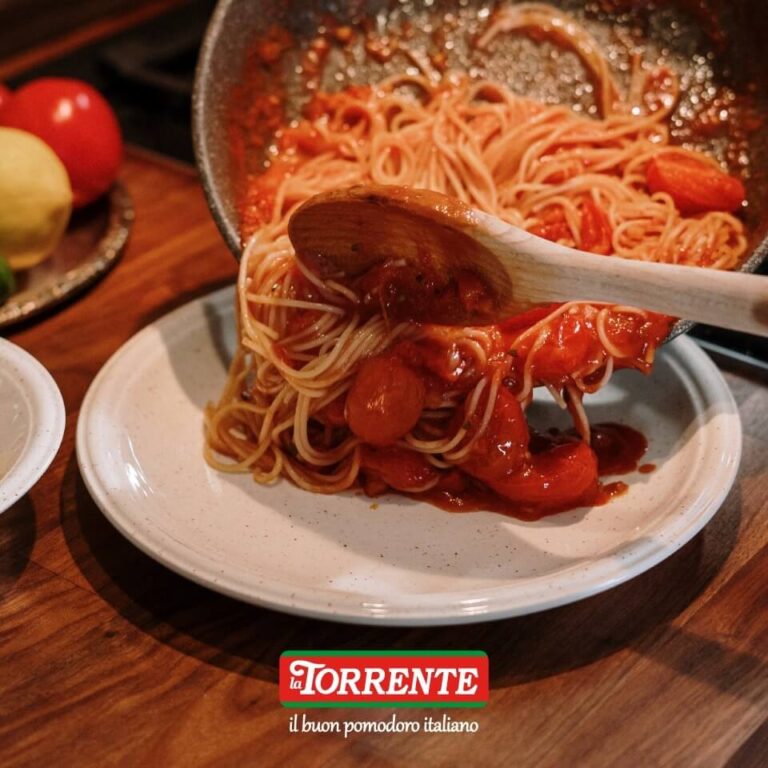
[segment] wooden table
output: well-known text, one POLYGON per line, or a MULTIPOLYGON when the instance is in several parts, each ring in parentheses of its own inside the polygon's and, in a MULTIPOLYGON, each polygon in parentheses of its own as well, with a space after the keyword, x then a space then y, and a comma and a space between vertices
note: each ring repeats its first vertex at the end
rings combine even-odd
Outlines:
MULTIPOLYGON (((720 512, 704 531, 672 558, 640 577, 603 595, 539 615, 457 628, 419 629, 359 628, 287 616, 238 603, 185 581, 142 554, 110 527, 87 493, 77 467, 73 443, 78 412, 89 383, 109 356, 136 331, 176 306, 235 279, 235 264, 213 226, 194 173, 133 151, 125 163, 123 177, 135 201, 137 216, 129 247, 117 268, 81 299, 10 337, 50 369, 64 394, 69 422, 57 459, 31 493, 0 517, 0 763, 4 766, 178 766, 698 766, 766 766, 768 754, 768 387, 736 373, 726 374, 740 407, 744 426, 744 455, 737 482, 720 512), (481 723, 478 734, 340 736, 288 734, 289 711, 277 702, 278 654, 289 648, 483 649, 489 653, 492 691, 488 707, 468 712, 481 723)), ((313 718, 385 718, 391 710, 314 710, 313 718)))

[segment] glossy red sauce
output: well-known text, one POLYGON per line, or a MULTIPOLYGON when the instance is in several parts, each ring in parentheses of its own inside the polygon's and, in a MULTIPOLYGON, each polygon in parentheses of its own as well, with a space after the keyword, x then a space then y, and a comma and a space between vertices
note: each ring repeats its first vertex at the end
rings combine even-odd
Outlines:
MULTIPOLYGON (((439 488, 422 494, 410 494, 415 498, 426 501, 447 511, 460 512, 487 510, 524 520, 531 521, 582 506, 601 506, 628 491, 628 486, 623 480, 606 483, 599 482, 578 499, 559 497, 554 486, 551 499, 538 504, 524 503, 500 495, 487 485, 459 471, 462 476, 461 482, 453 481, 454 487, 449 490, 439 488)), ((637 463, 647 448, 647 441, 639 431, 625 425, 607 423, 593 426, 592 433, 600 436, 592 448, 597 458, 599 476, 625 474, 637 470, 637 463)), ((578 440, 571 432, 553 432, 546 436, 534 435, 532 443, 540 453, 548 451, 553 446, 578 440)))
POLYGON ((505 498, 478 482, 470 483, 465 490, 458 494, 438 491, 432 491, 420 494, 409 494, 415 499, 426 502, 446 511, 455 512, 489 511, 526 521, 535 521, 556 514, 574 509, 580 506, 589 507, 603 506, 613 499, 626 493, 629 486, 621 480, 609 483, 600 483, 594 495, 583 500, 583 504, 572 504, 568 503, 546 507, 538 506, 528 506, 505 498))
POLYGON ((643 434, 629 426, 613 423, 596 424, 591 427, 591 447, 597 456, 600 475, 610 475, 625 474, 638 469, 638 463, 647 450, 648 443, 643 434))

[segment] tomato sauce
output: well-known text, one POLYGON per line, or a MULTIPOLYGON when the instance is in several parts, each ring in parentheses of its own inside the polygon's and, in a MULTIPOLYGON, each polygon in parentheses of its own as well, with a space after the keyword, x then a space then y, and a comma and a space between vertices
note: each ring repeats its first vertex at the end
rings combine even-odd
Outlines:
POLYGON ((372 268, 359 278, 344 281, 361 296, 363 309, 371 314, 380 313, 393 322, 408 320, 427 322, 434 317, 484 318, 493 311, 493 299, 483 280, 472 271, 462 271, 453 277, 437 273, 426 264, 400 263, 395 264, 386 262, 372 268))
MULTIPOLYGON (((514 379, 510 377, 499 387, 489 420, 475 439, 472 434, 479 428, 487 401, 482 396, 474 413, 467 417, 460 405, 442 431, 449 436, 464 428, 470 449, 455 466, 438 470, 424 454, 405 447, 399 441, 413 429, 430 395, 443 379, 451 379, 451 391, 469 390, 487 372, 461 368, 461 362, 451 351, 450 339, 443 337, 431 342, 404 341, 383 354, 364 361, 348 393, 343 413, 351 431, 365 441, 361 454, 362 486, 368 495, 376 496, 393 489, 451 511, 489 510, 531 521, 572 508, 604 504, 627 490, 625 482, 600 483, 600 476, 622 474, 636 470, 648 444, 643 435, 629 426, 611 423, 593 426, 591 447, 582 442, 572 430, 564 432, 553 430, 546 435, 530 434, 523 409, 512 390, 514 379), (442 349, 458 369, 437 362, 442 349)), ((502 360, 491 360, 490 369, 509 364, 502 360)), ((330 414, 323 412, 319 418, 330 423, 330 414)), ((337 420, 340 410, 337 403, 333 409, 337 420)))
POLYGON ((629 426, 613 423, 603 423, 591 427, 591 447, 597 456, 600 475, 617 475, 624 474, 637 470, 639 461, 647 450, 648 443, 643 434, 629 426))
POLYGON ((446 511, 455 512, 489 511, 530 522, 583 506, 587 507, 603 506, 613 499, 627 492, 628 487, 626 483, 619 481, 606 484, 599 484, 596 493, 581 504, 564 504, 545 507, 528 505, 513 501, 497 494, 485 485, 477 482, 469 483, 464 491, 458 494, 439 491, 431 491, 420 494, 408 494, 414 499, 426 502, 446 511))
POLYGON ((231 157, 234 165, 245 169, 245 174, 234 174, 239 181, 235 192, 240 220, 241 239, 244 243, 259 226, 269 219, 277 183, 288 171, 284 164, 281 170, 282 176, 275 172, 265 178, 269 166, 264 164, 267 148, 278 130, 285 122, 285 85, 281 64, 283 54, 294 45, 294 38, 283 28, 273 24, 263 36, 255 40, 248 50, 241 85, 234 89, 229 110, 229 133, 231 157))
MULTIPOLYGON (((555 307, 538 308, 496 326, 483 326, 485 355, 483 361, 465 351, 466 328, 450 326, 421 325, 416 336, 396 342, 389 350, 361 362, 345 399, 336 401, 314 417, 322 424, 336 428, 345 426, 362 440, 360 485, 371 497, 394 490, 453 511, 489 510, 531 521, 572 508, 605 504, 628 489, 624 481, 601 482, 599 477, 635 472, 648 444, 640 432, 620 424, 598 424, 592 428, 592 446, 585 445, 573 431, 530 434, 523 409, 518 399, 526 359, 536 334, 524 343, 516 344, 528 328, 547 318, 555 307), (445 395, 466 397, 483 377, 500 382, 489 421, 473 442, 473 432, 479 428, 489 395, 483 394, 469 417, 460 405, 438 425, 438 434, 450 436, 464 428, 466 435, 459 443, 472 447, 452 468, 439 468, 429 462, 427 455, 403 446, 402 440, 419 422, 423 409, 438 407, 445 395)), ((555 316, 546 331, 546 343, 538 348, 531 368, 535 385, 565 386, 576 371, 600 362, 603 349, 592 314, 587 309, 555 316)), ((666 336, 669 318, 617 312, 603 328, 613 344, 625 350, 628 357, 615 359, 616 367, 650 368, 648 353, 666 336)), ((476 301, 475 286, 457 280, 454 294, 395 290, 391 296, 404 296, 405 303, 415 299, 428 308, 433 301, 476 301)), ((364 283, 370 292, 378 292, 384 315, 397 314, 386 295, 389 276, 378 267, 364 274, 358 288, 364 283)))
MULTIPOLYGON (((554 476, 551 497, 536 504, 508 498, 496 492, 486 484, 459 471, 454 471, 461 476, 461 482, 452 477, 452 488, 439 487, 425 493, 409 495, 448 511, 459 512, 486 510, 528 521, 532 521, 581 506, 601 506, 627 492, 628 486, 624 481, 599 482, 577 498, 566 498, 558 493, 554 476)), ((596 456, 599 476, 627 474, 638 469, 639 460, 647 449, 647 440, 640 432, 629 426, 612 423, 597 424, 592 427, 593 443, 591 449, 596 456)), ((540 454, 550 452, 553 445, 564 445, 563 441, 575 443, 577 439, 571 431, 563 433, 555 432, 545 436, 535 435, 532 442, 540 454)), ((653 471, 655 465, 645 464, 639 468, 641 472, 653 471)))

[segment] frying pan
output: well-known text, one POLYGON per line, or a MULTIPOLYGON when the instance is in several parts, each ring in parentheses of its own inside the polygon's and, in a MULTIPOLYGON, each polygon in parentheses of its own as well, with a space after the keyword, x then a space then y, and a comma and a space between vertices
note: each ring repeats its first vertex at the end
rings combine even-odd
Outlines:
MULTIPOLYGON (((474 43, 497 4, 462 0, 452 2, 413 0, 220 0, 210 22, 199 57, 193 99, 193 133, 197 162, 208 203, 222 235, 235 256, 241 255, 237 196, 247 175, 262 159, 256 147, 269 145, 269 134, 259 126, 250 126, 249 133, 265 132, 257 143, 233 116, 257 95, 248 85, 249 50, 274 24, 287 29, 294 42, 281 61, 287 117, 295 117, 311 95, 300 71, 302 49, 315 37, 319 26, 332 18, 334 24, 366 25, 381 36, 409 26, 409 47, 426 51, 434 48, 438 34, 448 65, 505 82, 514 92, 550 103, 564 103, 587 115, 599 115, 590 79, 576 55, 546 41, 536 41, 523 34, 501 35, 487 50, 479 51, 474 43), (254 146, 253 153, 233 153, 237 146, 254 146)), ((716 156, 733 170, 747 162, 748 172, 745 182, 749 203, 744 216, 749 235, 749 255, 741 267, 743 271, 755 271, 768 253, 768 132, 758 128, 768 113, 768 56, 756 55, 768 37, 768 19, 762 0, 658 0, 654 3, 631 0, 599 0, 587 4, 568 0, 554 0, 550 3, 576 17, 601 44, 621 85, 628 84, 629 49, 639 49, 649 62, 661 61, 679 74, 682 94, 671 120, 673 141, 686 141, 716 156), (703 135, 686 133, 691 116, 704 115, 727 118, 703 135), (752 131, 741 137, 739 110, 751 121, 752 131), (734 93, 740 107, 730 110, 734 93)), ((381 63, 354 50, 328 57, 319 82, 320 89, 333 92, 353 83, 377 82, 388 74, 401 73, 413 63, 398 55, 381 63)), ((692 324, 680 321, 670 336, 686 331, 692 324)))

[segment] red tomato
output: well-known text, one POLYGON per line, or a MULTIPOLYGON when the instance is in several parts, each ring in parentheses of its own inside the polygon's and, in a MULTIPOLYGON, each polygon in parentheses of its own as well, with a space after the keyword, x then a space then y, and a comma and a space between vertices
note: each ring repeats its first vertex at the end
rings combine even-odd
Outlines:
POLYGON ((396 447, 380 448, 372 448, 365 446, 362 451, 361 462, 363 469, 396 490, 408 492, 416 491, 422 488, 431 481, 437 478, 438 472, 427 460, 424 455, 396 447))
POLYGON ((43 78, 28 83, 17 90, 2 114, 2 124, 33 133, 46 142, 57 154, 68 171, 76 207, 86 205, 105 193, 116 179, 123 153, 120 129, 114 113, 104 98, 91 86, 79 80, 59 78, 43 78))
POLYGON ((8 105, 12 99, 13 93, 8 87, 1 83, 0 84, 0 123, 2 120, 2 113, 8 105))
POLYGON ((679 211, 685 216, 710 211, 733 211, 740 207, 746 196, 744 186, 740 180, 727 174, 713 165, 691 156, 667 152, 654 157, 648 164, 646 172, 647 184, 651 193, 665 192, 670 195, 679 211))
POLYGON ((424 406, 426 387, 421 378, 398 358, 390 355, 369 358, 360 365, 347 397, 346 406, 346 416, 350 429, 365 442, 377 446, 390 445, 411 430, 417 423, 424 406))
MULTIPOLYGON (((498 392, 491 419, 486 429, 473 445, 468 457, 461 465, 461 469, 479 479, 487 481, 503 477, 508 473, 517 470, 526 459, 529 439, 527 424, 520 405, 515 396, 502 386, 498 392)), ((481 406, 477 412, 483 412, 481 406)))
POLYGON ((569 312, 556 319, 550 336, 541 349, 536 352, 533 364, 533 374, 536 381, 543 383, 559 384, 591 363, 596 362, 600 359, 602 348, 593 325, 587 322, 582 314, 569 312))
POLYGON ((581 221, 580 225, 581 243, 581 249, 596 254, 607 255, 612 252, 612 229, 606 212, 601 208, 590 198, 586 198, 581 206, 581 221))
POLYGON ((611 341, 622 353, 623 358, 642 361, 649 346, 655 348, 659 345, 669 332, 673 319, 662 315, 650 314, 645 318, 637 314, 612 311, 608 316, 606 322, 606 333, 611 341))
POLYGON ((557 205, 552 205, 545 208, 536 215, 537 222, 533 226, 529 227, 529 231, 533 234, 551 241, 556 242, 562 240, 569 240, 573 237, 565 217, 562 207, 557 205))
POLYGON ((593 502, 599 489, 597 459, 594 453, 586 444, 580 442, 559 445, 541 454, 535 454, 522 470, 507 475, 501 479, 488 481, 489 486, 502 496, 523 505, 554 511, 593 502))

